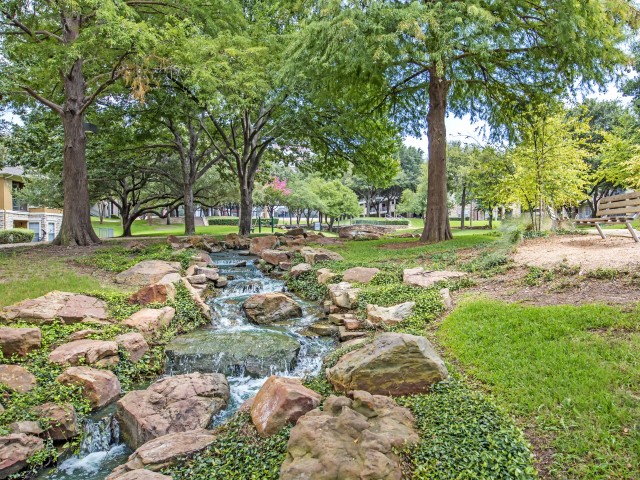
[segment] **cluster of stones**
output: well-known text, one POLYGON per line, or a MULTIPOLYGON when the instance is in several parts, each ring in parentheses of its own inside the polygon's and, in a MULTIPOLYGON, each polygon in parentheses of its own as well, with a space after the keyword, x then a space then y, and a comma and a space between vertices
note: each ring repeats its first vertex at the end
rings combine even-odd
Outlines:
MULTIPOLYGON (((121 385, 115 374, 106 368, 119 364, 122 353, 133 363, 141 360, 175 316, 174 307, 148 308, 149 304, 164 304, 176 298, 176 284, 183 283, 204 314, 210 318, 210 311, 202 296, 208 284, 221 289, 228 281, 214 268, 208 252, 215 250, 206 239, 195 237, 177 245, 174 238, 169 239, 173 247, 194 249, 192 264, 182 277, 180 263, 155 260, 143 261, 116 276, 116 283, 139 288, 128 300, 144 307, 120 323, 134 330, 109 340, 96 340, 89 337, 100 333, 100 326, 112 324, 105 301, 89 296, 57 291, 4 308, 0 313, 0 320, 7 323, 26 322, 33 325, 27 328, 0 327, 0 350, 6 359, 23 357, 42 347, 42 330, 37 326, 60 321, 66 324, 84 323, 96 327, 77 331, 70 335, 66 342, 55 347, 48 355, 49 362, 66 367, 56 380, 61 384, 79 386, 94 411, 117 401, 121 394, 121 385)), ((130 392, 117 402, 117 416, 121 422, 123 435, 134 448, 161 436, 199 431, 208 425, 213 415, 227 406, 230 388, 223 374, 191 374, 160 380, 146 390, 130 392)), ((0 437, 0 479, 25 469, 29 458, 44 448, 46 438, 56 442, 63 442, 81 434, 74 405, 49 402, 34 408, 32 413, 42 421, 19 421, 9 426, 11 434, 0 437)), ((37 379, 22 365, 3 363, 0 367, 0 382, 11 391, 23 393, 37 387, 37 379)), ((170 478, 147 470, 137 473, 120 472, 119 479, 170 478)), ((203 443, 200 434, 200 442, 190 442, 174 451, 177 456, 192 452, 188 449, 203 443)), ((185 439, 177 438, 174 446, 180 446, 185 439)))
MULTIPOLYGON (((326 479, 357 478, 402 479, 402 464, 397 452, 420 441, 410 411, 398 405, 391 397, 427 393, 432 385, 447 378, 448 374, 445 364, 426 338, 407 334, 387 333, 369 336, 376 326, 400 323, 413 313, 415 302, 407 302, 389 307, 367 305, 367 319, 359 320, 354 312, 362 285, 372 281, 379 269, 358 267, 344 271, 342 283, 330 283, 337 276, 328 269, 317 270, 318 281, 328 286, 330 298, 327 305, 328 320, 314 324, 310 330, 319 335, 337 335, 344 345, 357 345, 355 349, 344 355, 325 372, 327 379, 342 396, 331 396, 324 401, 323 409, 319 408, 321 397, 315 392, 303 386, 300 380, 271 376, 254 398, 245 402, 241 409, 249 412, 253 423, 260 435, 267 436, 275 434, 286 425, 293 425, 287 447, 287 456, 281 467, 280 478, 286 480, 303 478, 326 479)), ((442 279, 460 277, 458 272, 429 272, 422 269, 407 269, 404 273, 405 284, 429 288, 442 279)), ((313 271, 312 260, 292 267, 289 274, 296 277, 313 271)), ((443 301, 450 309, 451 301, 447 290, 442 290, 443 301)))

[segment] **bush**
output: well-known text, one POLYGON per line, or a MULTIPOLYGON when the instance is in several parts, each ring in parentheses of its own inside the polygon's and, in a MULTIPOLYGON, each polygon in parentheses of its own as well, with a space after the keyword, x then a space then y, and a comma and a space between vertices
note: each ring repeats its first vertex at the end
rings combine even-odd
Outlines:
POLYGON ((213 226, 213 225, 222 226, 238 226, 239 219, 236 217, 227 217, 223 218, 212 218, 208 219, 208 225, 213 226))
POLYGON ((351 222, 355 225, 395 225, 408 226, 410 225, 410 221, 406 219, 387 219, 378 218, 374 219, 355 219, 351 222))
POLYGON ((27 243, 32 241, 35 235, 34 231, 27 229, 16 228, 14 229, 0 230, 0 244, 21 243, 27 243))

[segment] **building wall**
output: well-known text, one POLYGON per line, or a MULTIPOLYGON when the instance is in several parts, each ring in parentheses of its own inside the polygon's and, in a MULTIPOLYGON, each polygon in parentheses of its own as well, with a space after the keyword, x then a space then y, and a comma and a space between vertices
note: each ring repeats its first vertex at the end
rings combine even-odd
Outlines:
POLYGON ((0 210, 8 209, 7 210, 12 209, 12 180, 0 177, 0 210))
POLYGON ((31 223, 38 222, 39 226, 38 236, 44 229, 48 234, 48 223, 54 223, 54 236, 57 235, 60 230, 63 215, 61 213, 39 212, 23 212, 8 210, 0 210, 0 229, 24 228, 28 228, 30 222, 31 223), (24 225, 16 225, 16 222, 24 222, 24 225))

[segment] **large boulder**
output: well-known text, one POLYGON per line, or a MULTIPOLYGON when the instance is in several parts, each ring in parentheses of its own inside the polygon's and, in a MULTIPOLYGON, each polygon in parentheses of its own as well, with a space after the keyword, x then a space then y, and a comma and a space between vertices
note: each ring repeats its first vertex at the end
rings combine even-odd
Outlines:
MULTIPOLYGON (((211 309, 203 299, 198 290, 189 282, 185 278, 181 278, 181 282, 188 292, 190 296, 204 317, 210 320, 212 318, 211 309)), ((217 287, 221 280, 227 281, 225 277, 221 277, 215 282, 217 287)))
POLYGON ((45 432, 53 441, 62 441, 71 439, 80 433, 77 416, 74 406, 70 403, 60 404, 50 402, 37 406, 32 410, 45 425, 45 432))
POLYGON ((266 236, 262 236, 256 237, 251 239, 250 244, 249 250, 252 255, 260 256, 264 250, 270 249, 274 249, 279 244, 278 237, 273 235, 266 236))
POLYGON ((331 301, 335 305, 342 308, 351 309, 355 308, 357 305, 357 299, 360 289, 353 287, 349 282, 342 282, 337 284, 330 284, 328 287, 331 301))
POLYGON ((116 283, 132 286, 144 286, 154 284, 158 282, 164 277, 169 274, 181 272, 181 266, 179 262, 171 262, 159 260, 144 260, 117 275, 115 279, 116 283))
POLYGON ((259 324, 269 324, 291 318, 300 317, 302 314, 302 309, 294 300, 287 295, 282 293, 263 293, 249 297, 243 304, 243 309, 250 321, 259 324))
POLYGON ((107 321, 108 317, 106 303, 98 298, 66 292, 54 291, 34 299, 30 299, 5 308, 0 313, 0 318, 11 321, 18 320, 23 320, 35 323, 48 324, 58 320, 68 324, 89 320, 107 321))
POLYGON ((409 317, 412 314, 415 307, 415 302, 407 302, 389 307, 383 307, 371 304, 367 305, 367 322, 372 325, 394 325, 403 321, 409 317))
POLYGON ((359 267, 355 267, 349 269, 344 272, 343 277, 343 281, 347 282, 368 283, 374 278, 376 274, 380 273, 380 270, 377 268, 359 267))
POLYGON ((40 348, 42 335, 40 328, 20 328, 0 327, 0 351, 5 358, 11 358, 12 354, 23 357, 32 351, 40 348))
POLYGON ((378 239, 385 235, 394 231, 395 230, 392 226, 370 225, 349 225, 351 226, 340 227, 338 231, 339 238, 354 240, 373 240, 378 239))
POLYGON ((317 271, 317 282, 324 285, 329 283, 338 275, 330 270, 331 269, 326 268, 322 268, 317 271))
POLYGON ((314 264, 321 261, 339 261, 343 260, 343 257, 337 253, 323 248, 317 248, 305 247, 300 250, 300 252, 303 257, 305 262, 313 265, 314 264))
POLYGON ((142 334, 135 332, 123 334, 115 337, 114 341, 118 344, 118 346, 127 352, 129 360, 134 363, 138 362, 149 350, 149 345, 142 334))
POLYGON ((294 368, 301 345, 296 339, 284 333, 264 329, 259 331, 247 330, 232 332, 217 331, 213 329, 201 329, 177 337, 166 346, 167 363, 167 372, 174 374, 194 371, 223 373, 230 376, 247 375, 253 377, 265 377, 271 373, 272 368, 276 371, 288 371, 294 368))
MULTIPOLYGON (((169 281, 164 282, 162 280, 158 283, 143 287, 129 297, 128 301, 132 304, 147 305, 151 303, 158 303, 163 304, 170 300, 174 300, 176 296, 176 289, 175 284, 169 281)), ((168 274, 163 277, 164 280, 166 278, 170 275, 175 275, 173 274, 168 274)))
POLYGON ((0 479, 4 479, 14 474, 19 472, 28 465, 28 459, 38 452, 44 449, 44 441, 38 437, 21 433, 16 433, 0 437, 0 479))
POLYGON ((99 340, 84 339, 74 341, 61 345, 49 354, 49 361, 61 365, 67 364, 75 366, 83 363, 87 365, 105 366, 114 365, 119 362, 118 350, 118 346, 116 342, 99 340))
POLYGON ((0 365, 0 384, 7 386, 10 390, 21 393, 24 393, 29 391, 35 387, 37 382, 35 376, 33 375, 23 367, 18 365, 0 365))
POLYGON ((299 379, 274 376, 271 376, 260 389, 254 400, 250 411, 253 422, 260 435, 267 436, 274 434, 288 424, 294 424, 301 416, 319 406, 322 399, 321 395, 303 386, 299 379))
POLYGON ((88 399, 92 408, 97 409, 101 408, 113 402, 119 397, 121 390, 120 382, 114 373, 108 370, 97 369, 84 366, 67 368, 57 379, 58 382, 65 385, 76 385, 81 387, 83 392, 84 397, 88 399))
POLYGON ((419 437, 413 426, 414 418, 409 410, 396 404, 391 398, 360 391, 351 392, 352 398, 331 396, 325 401, 323 410, 316 409, 301 417, 291 431, 287 447, 287 455, 281 467, 279 480, 313 479, 318 480, 399 480, 403 479, 401 458, 397 452, 419 442, 419 437))
POLYGON ((268 263, 275 266, 279 266, 282 263, 286 263, 289 259, 289 255, 286 251, 270 249, 266 249, 261 252, 261 258, 268 263))
POLYGON ((236 250, 244 250, 249 248, 250 246, 251 239, 245 236, 241 236, 235 233, 231 233, 226 235, 224 242, 223 242, 226 248, 236 250))
POLYGON ((433 384, 448 378, 448 373, 444 363, 427 339, 421 336, 393 333, 385 333, 378 336, 370 343, 341 357, 335 366, 326 370, 327 378, 338 391, 364 390, 375 394, 401 396, 427 392, 433 384))
POLYGON ((164 307, 160 309, 155 309, 145 308, 138 311, 122 322, 125 325, 135 329, 142 334, 145 338, 150 339, 158 335, 161 330, 169 326, 175 315, 175 309, 172 307, 164 307))
POLYGON ((300 276, 313 270, 313 268, 310 264, 306 263, 299 263, 291 268, 290 271, 290 276, 294 278, 298 278, 300 276))
POLYGON ((213 282, 217 281, 220 277, 219 273, 219 269, 215 268, 205 267, 196 267, 194 273, 197 275, 204 275, 207 280, 213 282))
POLYGON ((139 447, 129 457, 127 463, 116 468, 105 480, 120 480, 132 478, 154 479, 157 477, 128 477, 124 476, 127 472, 144 471, 141 469, 147 469, 151 471, 158 471, 174 464, 181 458, 193 455, 201 451, 213 443, 217 437, 211 432, 203 429, 195 429, 190 431, 167 434, 150 441, 139 447))
POLYGON ((452 279, 456 279, 464 277, 466 273, 453 271, 428 271, 421 267, 410 269, 405 269, 403 272, 403 284, 425 288, 429 288, 438 282, 452 279))
POLYGON ((226 407, 229 399, 230 391, 226 377, 221 374, 193 373, 160 379, 145 390, 131 391, 118 401, 116 416, 120 423, 122 436, 131 448, 136 448, 153 439, 171 433, 184 432, 205 427, 210 423, 212 416, 226 407))

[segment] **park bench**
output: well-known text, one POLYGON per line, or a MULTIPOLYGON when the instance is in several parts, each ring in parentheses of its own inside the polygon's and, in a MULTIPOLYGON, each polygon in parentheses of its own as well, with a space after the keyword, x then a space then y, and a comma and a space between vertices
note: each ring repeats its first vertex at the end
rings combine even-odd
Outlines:
POLYGON ((640 242, 638 236, 631 223, 640 213, 640 192, 635 192, 631 193, 616 195, 601 199, 598 205, 598 211, 595 218, 579 219, 575 220, 576 225, 594 225, 603 239, 607 239, 600 225, 603 224, 619 224, 624 223, 631 234, 635 242, 640 242))

